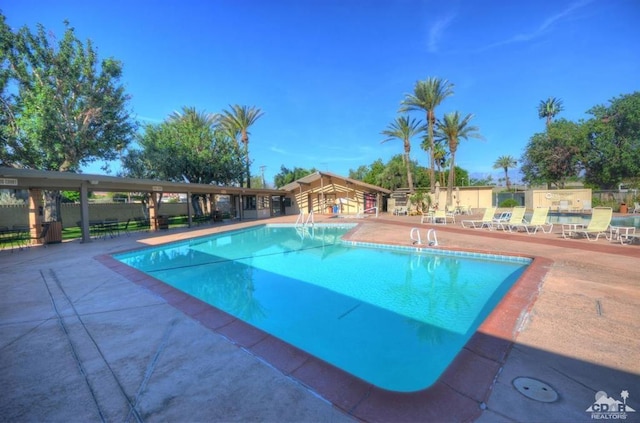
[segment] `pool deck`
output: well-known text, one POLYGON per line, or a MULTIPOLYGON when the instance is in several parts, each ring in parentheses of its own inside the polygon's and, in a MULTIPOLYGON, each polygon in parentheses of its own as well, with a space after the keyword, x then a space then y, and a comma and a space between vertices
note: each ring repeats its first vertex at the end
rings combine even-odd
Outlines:
POLYGON ((196 421, 337 422, 344 421, 400 422, 404 421, 557 422, 593 421, 588 410, 599 390, 620 401, 623 389, 630 393, 626 403, 637 411, 626 415, 626 421, 640 421, 640 246, 616 244, 602 238, 597 241, 561 239, 558 226, 552 234, 517 234, 461 228, 460 224, 420 225, 419 217, 383 215, 377 218, 343 220, 360 224, 347 238, 356 241, 410 245, 409 230, 418 226, 423 236, 428 228, 436 228, 440 248, 533 257, 535 261, 434 386, 419 393, 399 394, 375 388, 274 338, 111 259, 112 253, 258 224, 294 222, 296 216, 149 233, 142 232, 83 243, 75 241, 14 251, 0 250, 0 414, 0 421, 196 421), (527 398, 515 389, 512 381, 520 376, 541 380, 558 393, 558 400, 548 403, 527 398))

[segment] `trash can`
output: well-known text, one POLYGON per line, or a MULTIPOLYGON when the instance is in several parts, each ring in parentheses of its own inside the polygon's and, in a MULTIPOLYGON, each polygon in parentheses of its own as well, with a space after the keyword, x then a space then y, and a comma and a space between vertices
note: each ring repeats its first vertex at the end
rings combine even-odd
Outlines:
POLYGON ((58 221, 53 221, 51 222, 47 222, 43 223, 43 231, 45 226, 50 226, 45 237, 45 244, 62 243, 62 223, 58 221))
POLYGON ((157 219, 157 228, 160 229, 169 229, 169 220, 168 216, 159 216, 155 219, 157 219))
POLYGON ((620 213, 627 214, 628 212, 628 205, 627 207, 626 203, 621 203, 620 206, 620 213))

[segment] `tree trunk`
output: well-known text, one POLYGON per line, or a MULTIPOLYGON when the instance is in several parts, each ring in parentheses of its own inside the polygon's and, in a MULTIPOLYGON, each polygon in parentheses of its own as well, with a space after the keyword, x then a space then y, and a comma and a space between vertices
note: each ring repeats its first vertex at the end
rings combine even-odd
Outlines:
POLYGON ((195 216, 201 216, 204 214, 203 213, 200 201, 201 196, 198 194, 191 194, 191 199, 193 210, 195 216))
POLYGON ((432 111, 427 112, 428 133, 430 148, 430 153, 429 151, 430 159, 430 166, 429 170, 430 182, 430 192, 433 193, 435 192, 435 155, 434 148, 435 148, 433 132, 434 117, 432 111))
POLYGON ((447 188, 447 192, 446 205, 451 207, 452 201, 453 187, 455 183, 455 149, 451 153, 451 161, 448 181, 447 188))
POLYGON ((412 174, 410 166, 410 158, 409 153, 405 153, 405 157, 406 155, 405 164, 407 168, 407 177, 409 192, 412 193, 414 192, 414 188, 413 183, 412 174))
POLYGON ((45 222, 49 222, 56 221, 61 222, 61 215, 60 211, 61 205, 61 195, 60 191, 55 190, 45 190, 44 193, 45 200, 43 217, 45 222))

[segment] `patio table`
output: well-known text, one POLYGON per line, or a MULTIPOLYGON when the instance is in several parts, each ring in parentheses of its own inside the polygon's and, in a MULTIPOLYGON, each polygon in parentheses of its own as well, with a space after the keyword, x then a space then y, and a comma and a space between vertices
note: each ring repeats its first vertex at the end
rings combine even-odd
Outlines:
POLYGON ((579 230, 583 230, 586 226, 584 224, 578 223, 566 223, 562 224, 562 237, 566 239, 574 237, 579 230))
POLYGON ((613 241, 619 240, 622 245, 626 242, 631 243, 635 237, 636 228, 628 226, 610 226, 609 230, 609 234, 607 237, 608 240, 613 241))

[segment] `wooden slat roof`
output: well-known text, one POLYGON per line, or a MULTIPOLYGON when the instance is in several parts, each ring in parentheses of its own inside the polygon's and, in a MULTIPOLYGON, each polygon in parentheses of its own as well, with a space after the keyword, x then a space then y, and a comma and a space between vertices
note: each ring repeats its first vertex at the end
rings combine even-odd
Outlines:
POLYGON ((158 192, 204 194, 284 195, 283 190, 273 189, 245 188, 240 187, 161 181, 79 173, 34 170, 30 169, 19 169, 7 167, 0 167, 0 189, 26 189, 33 188, 57 190, 80 190, 81 184, 88 184, 89 189, 93 191, 122 192, 158 192))

